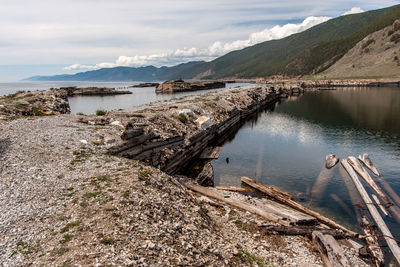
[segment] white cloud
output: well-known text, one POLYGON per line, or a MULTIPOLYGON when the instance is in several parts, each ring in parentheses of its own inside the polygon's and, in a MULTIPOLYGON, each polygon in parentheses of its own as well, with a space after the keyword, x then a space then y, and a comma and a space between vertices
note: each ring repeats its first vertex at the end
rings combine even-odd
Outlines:
POLYGON ((74 70, 85 69, 90 70, 102 68, 121 66, 135 66, 156 65, 173 64, 196 60, 211 60, 219 56, 221 56, 232 51, 241 49, 266 41, 283 38, 296 33, 301 32, 330 19, 330 17, 317 17, 311 16, 306 18, 303 22, 296 24, 277 25, 271 28, 267 28, 261 31, 252 33, 249 35, 248 39, 242 40, 238 40, 231 42, 224 42, 217 41, 206 48, 203 49, 195 48, 196 47, 180 49, 163 53, 150 55, 121 56, 114 62, 106 62, 93 65, 88 65, 74 64, 65 68, 67 70, 74 70))
POLYGON ((352 7, 351 9, 347 11, 342 14, 343 15, 355 14, 364 12, 364 10, 359 7, 352 7))

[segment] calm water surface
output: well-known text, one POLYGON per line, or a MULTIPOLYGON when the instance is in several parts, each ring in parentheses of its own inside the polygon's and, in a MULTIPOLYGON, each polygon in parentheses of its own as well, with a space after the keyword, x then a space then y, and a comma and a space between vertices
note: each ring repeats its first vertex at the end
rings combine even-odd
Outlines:
POLYGON ((72 86, 81 87, 104 87, 113 88, 131 91, 134 94, 126 95, 98 96, 77 96, 69 98, 69 101, 72 114, 80 113, 89 114, 94 114, 98 110, 109 110, 122 109, 145 104, 156 101, 161 101, 189 95, 199 95, 219 90, 225 90, 233 87, 249 85, 248 83, 227 83, 225 88, 198 91, 177 93, 173 94, 155 94, 155 87, 141 88, 129 88, 129 86, 138 84, 141 82, 17 82, 15 83, 0 83, 0 95, 5 95, 14 93, 20 90, 29 90, 31 91, 72 86))
MULTIPOLYGON (((329 171, 325 169, 325 155, 332 153, 342 158, 352 155, 357 156, 363 153, 368 153, 382 175, 395 191, 400 195, 400 88, 344 88, 333 91, 321 91, 309 92, 299 97, 292 97, 275 106, 274 110, 263 111, 254 119, 249 121, 228 141, 224 145, 219 159, 213 161, 216 185, 229 185, 240 186, 240 176, 249 176, 266 185, 273 185, 296 196, 304 198, 303 203, 355 230, 359 230, 354 208, 348 191, 355 192, 355 201, 360 204, 361 200, 351 181, 346 184, 348 177, 339 164, 329 171), (228 164, 226 158, 230 158, 228 164)), ((398 239, 400 239, 400 224, 389 218, 387 222, 398 239)))

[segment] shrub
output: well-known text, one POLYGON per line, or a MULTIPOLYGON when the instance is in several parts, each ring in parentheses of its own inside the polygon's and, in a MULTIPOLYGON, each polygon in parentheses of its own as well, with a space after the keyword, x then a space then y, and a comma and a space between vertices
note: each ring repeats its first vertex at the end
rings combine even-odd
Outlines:
POLYGON ((102 116, 106 115, 106 111, 102 110, 96 110, 96 115, 98 116, 102 116))
POLYGON ((362 49, 364 49, 370 45, 370 44, 375 43, 375 40, 374 39, 370 39, 368 40, 362 45, 362 49))
POLYGON ((185 114, 184 113, 180 113, 178 116, 178 118, 182 123, 186 124, 188 120, 185 114))
POLYGON ((41 108, 35 107, 34 107, 32 111, 34 116, 41 116, 46 115, 39 109, 41 108))

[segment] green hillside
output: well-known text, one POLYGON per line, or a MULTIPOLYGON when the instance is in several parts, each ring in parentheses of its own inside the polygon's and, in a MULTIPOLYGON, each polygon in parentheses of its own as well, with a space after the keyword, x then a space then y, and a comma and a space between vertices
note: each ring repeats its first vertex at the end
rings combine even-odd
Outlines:
POLYGON ((78 73, 73 75, 39 76, 28 78, 28 80, 73 81, 158 81, 181 78, 188 79, 248 78, 265 77, 278 74, 292 76, 318 73, 327 69, 336 62, 365 37, 392 24, 396 19, 400 18, 400 4, 392 7, 339 17, 317 25, 303 32, 295 34, 279 40, 268 41, 240 50, 231 52, 210 62, 199 61, 186 63, 171 67, 163 67, 159 68, 152 66, 135 68, 125 67, 119 67, 78 73))
POLYGON ((359 41, 369 34, 391 24, 395 19, 400 17, 400 4, 393 7, 339 17, 313 27, 303 32, 292 35, 283 39, 264 42, 241 50, 232 52, 213 61, 204 66, 205 70, 213 73, 204 77, 205 78, 239 77, 240 78, 261 77, 276 74, 283 74, 292 75, 307 74, 317 70, 322 70, 333 63, 341 57, 359 41))

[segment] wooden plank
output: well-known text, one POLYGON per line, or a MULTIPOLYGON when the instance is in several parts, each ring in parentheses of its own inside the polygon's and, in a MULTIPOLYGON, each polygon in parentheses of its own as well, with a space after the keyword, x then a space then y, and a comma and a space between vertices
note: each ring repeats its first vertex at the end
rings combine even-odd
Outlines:
POLYGON ((352 160, 346 159, 348 160, 342 160, 341 162, 343 166, 349 174, 357 188, 370 213, 384 237, 389 247, 396 259, 400 265, 400 249, 398 245, 383 219, 380 215, 374 204, 370 198, 364 187, 358 178, 357 175, 352 167, 348 162, 352 160))
POLYGON ((311 240, 313 231, 319 231, 323 233, 324 234, 328 234, 333 236, 336 238, 340 238, 342 239, 347 238, 351 238, 352 236, 340 230, 334 229, 325 229, 319 228, 315 226, 291 226, 271 225, 259 225, 260 229, 263 230, 264 233, 269 234, 274 234, 276 233, 286 235, 295 235, 308 236, 311 240))
POLYGON ((317 247, 320 252, 323 261, 325 266, 330 267, 339 267, 337 266, 349 267, 351 266, 345 255, 343 250, 334 238, 334 237, 330 235, 326 235, 319 231, 314 231, 312 234, 312 238, 313 242, 317 247))
POLYGON ((340 229, 355 236, 358 236, 358 234, 350 230, 328 218, 322 215, 317 212, 305 207, 289 198, 279 190, 275 189, 272 190, 271 188, 261 184, 247 177, 242 177, 241 180, 245 183, 254 188, 262 192, 284 204, 290 207, 303 212, 316 218, 321 222, 333 228, 340 229))
POLYGON ((218 186, 214 187, 219 190, 223 190, 237 192, 246 192, 244 193, 250 192, 254 192, 254 190, 252 190, 244 188, 228 187, 218 186))
POLYGON ((266 212, 262 210, 261 209, 240 201, 228 198, 225 198, 224 195, 220 194, 205 187, 200 186, 193 183, 186 183, 186 187, 192 190, 201 194, 218 200, 226 203, 234 207, 245 210, 258 215, 270 221, 284 225, 288 225, 287 221, 282 220, 282 218, 273 214, 266 212))
POLYGON ((216 147, 208 147, 200 154, 199 158, 202 159, 218 159, 222 149, 222 147, 220 146, 216 147))
POLYGON ((348 157, 347 161, 352 167, 363 179, 385 202, 386 205, 391 206, 392 204, 388 197, 378 185, 373 180, 369 174, 361 164, 355 157, 348 157))
POLYGON ((389 214, 388 213, 384 207, 380 202, 380 201, 376 195, 372 194, 372 198, 373 198, 375 202, 381 210, 382 212, 385 216, 389 216, 389 214))

